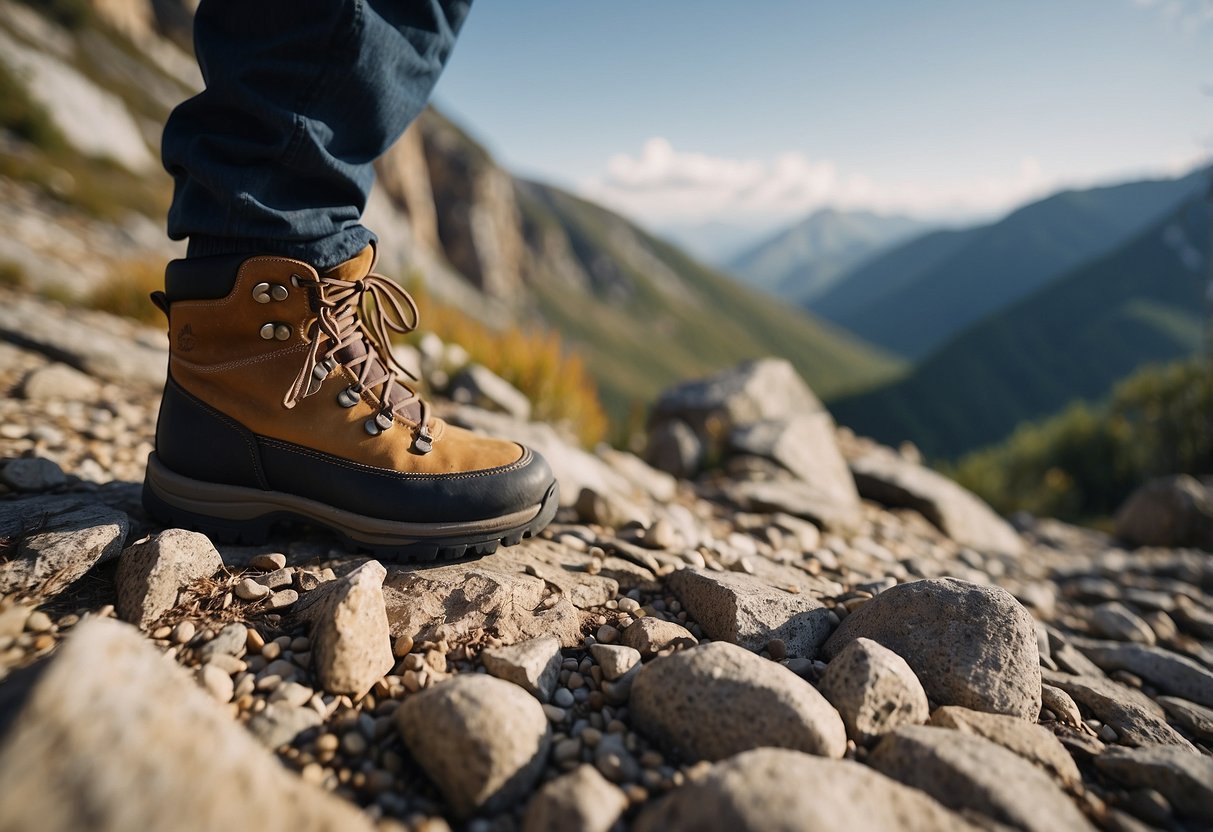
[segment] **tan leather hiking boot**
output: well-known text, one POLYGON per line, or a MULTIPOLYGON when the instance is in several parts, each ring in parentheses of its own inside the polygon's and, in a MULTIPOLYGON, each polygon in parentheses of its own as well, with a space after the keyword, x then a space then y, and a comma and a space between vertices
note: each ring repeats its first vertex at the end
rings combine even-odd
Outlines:
POLYGON ((171 262, 166 273, 166 292, 153 297, 169 317, 170 353, 169 374, 143 493, 147 512, 165 524, 192 527, 227 541, 263 542, 276 520, 300 519, 327 527, 382 556, 427 559, 483 555, 537 533, 554 517, 559 490, 548 465, 538 454, 516 443, 478 436, 437 419, 404 380, 411 377, 390 353, 389 335, 412 330, 418 309, 403 288, 373 272, 374 251, 369 247, 352 260, 322 274, 299 260, 275 256, 199 258, 171 262), (198 297, 200 287, 215 286, 217 274, 231 290, 221 297, 198 297))

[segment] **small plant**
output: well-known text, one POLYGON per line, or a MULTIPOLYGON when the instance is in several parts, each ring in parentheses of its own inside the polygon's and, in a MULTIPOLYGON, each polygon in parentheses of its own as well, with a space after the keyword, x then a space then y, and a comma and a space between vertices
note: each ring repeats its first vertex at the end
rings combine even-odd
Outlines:
POLYGON ((26 5, 30 6, 47 18, 70 30, 79 30, 92 19, 92 9, 88 0, 20 0, 26 5))
POLYGON ((159 260, 141 259, 125 262, 112 269, 109 276, 89 293, 84 302, 88 307, 148 323, 158 323, 162 321, 162 315, 149 298, 151 292, 161 289, 163 285, 163 262, 159 260))
POLYGON ((5 260, 0 262, 0 286, 15 289, 23 289, 28 288, 29 283, 27 274, 22 266, 14 261, 5 260))
POLYGON ((0 128, 11 133, 22 140, 43 150, 58 151, 66 146, 65 139, 44 108, 30 96, 20 77, 0 60, 0 128))

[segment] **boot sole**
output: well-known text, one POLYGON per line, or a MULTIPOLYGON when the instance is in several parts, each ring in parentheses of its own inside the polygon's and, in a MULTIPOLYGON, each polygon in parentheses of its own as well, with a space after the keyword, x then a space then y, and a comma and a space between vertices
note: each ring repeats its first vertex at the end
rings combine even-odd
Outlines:
POLYGON ((354 547, 391 561, 434 561, 486 556, 496 551, 499 545, 512 546, 539 533, 554 517, 558 508, 559 486, 554 480, 541 503, 513 513, 494 518, 462 522, 426 523, 392 521, 356 514, 291 494, 199 481, 184 477, 166 468, 154 452, 149 455, 142 497, 147 514, 165 525, 200 531, 220 543, 265 544, 277 524, 301 522, 331 530, 354 547))

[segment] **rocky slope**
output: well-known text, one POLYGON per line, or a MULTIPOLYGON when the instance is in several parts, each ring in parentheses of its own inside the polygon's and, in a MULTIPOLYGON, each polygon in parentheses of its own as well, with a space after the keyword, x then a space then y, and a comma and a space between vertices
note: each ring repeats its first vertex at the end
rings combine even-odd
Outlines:
POLYGON ((286 528, 268 547, 235 547, 147 521, 137 499, 164 363, 162 335, 102 315, 84 316, 34 298, 4 294, 0 322, 0 484, 0 828, 17 830, 270 828, 415 830, 990 829, 1199 829, 1213 821, 1213 553, 1169 545, 1204 545, 1213 523, 1213 498, 1196 480, 1157 484, 1126 506, 1120 530, 1138 549, 1103 534, 1029 516, 1009 525, 968 493, 901 454, 838 430, 788 363, 769 359, 668 389, 653 406, 649 458, 679 477, 618 451, 579 452, 548 427, 445 403, 449 417, 533 440, 552 459, 570 503, 544 537, 469 563, 426 566, 374 562, 307 528, 286 528), (11 334, 30 319, 43 325, 14 345, 11 334))

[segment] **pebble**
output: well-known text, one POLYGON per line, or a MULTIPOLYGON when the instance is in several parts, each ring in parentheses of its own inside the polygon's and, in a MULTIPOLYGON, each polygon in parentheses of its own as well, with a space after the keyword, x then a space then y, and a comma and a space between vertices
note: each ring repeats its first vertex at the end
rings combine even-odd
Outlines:
POLYGON ((181 644, 185 644, 189 642, 193 639, 196 632, 196 625, 192 622, 187 620, 179 623, 173 630, 171 636, 174 643, 181 644))
POLYGON ((36 610, 27 617, 25 624, 25 629, 34 633, 40 633, 48 631, 54 626, 51 618, 44 612, 40 610, 36 610))
POLYGON ((199 679, 206 690, 219 702, 226 703, 232 700, 234 692, 234 684, 232 678, 225 672, 212 664, 206 664, 199 670, 199 679))
POLYGON ((270 597, 268 604, 270 609, 282 609, 290 606, 296 603, 299 598, 298 592, 292 589, 285 589, 274 593, 270 597))
POLYGON ((244 578, 236 584, 234 591, 236 596, 245 601, 255 601, 264 598, 270 594, 270 589, 252 578, 244 578))
POLYGON ((572 707, 575 703, 573 692, 564 686, 556 689, 553 695, 552 700, 555 705, 560 708, 567 708, 572 707))
POLYGON ((253 569, 267 572, 271 572, 282 569, 286 566, 286 556, 280 553, 270 553, 256 556, 249 561, 249 566, 253 569))

